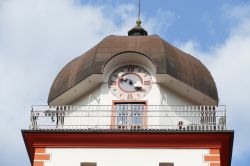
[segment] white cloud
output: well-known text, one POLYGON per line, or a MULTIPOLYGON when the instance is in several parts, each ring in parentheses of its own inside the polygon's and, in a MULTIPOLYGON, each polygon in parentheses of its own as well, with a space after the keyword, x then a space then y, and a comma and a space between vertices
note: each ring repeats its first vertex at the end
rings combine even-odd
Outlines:
POLYGON ((147 23, 145 25, 146 29, 150 31, 148 32, 161 32, 158 34, 166 34, 168 29, 178 17, 173 12, 161 9, 158 9, 153 18, 149 18, 147 23))
POLYGON ((184 43, 178 42, 175 43, 178 47, 179 48, 187 53, 194 55, 198 54, 196 53, 200 54, 201 52, 199 49, 198 51, 199 47, 199 43, 196 41, 190 40, 184 43))
MULTIPOLYGON (((21 0, 2 0, 0 3, 0 72, 1 76, 0 85, 0 99, 1 103, 0 112, 0 129, 1 133, 0 142, 0 165, 28 165, 29 162, 21 135, 20 129, 28 127, 29 117, 29 107, 33 104, 46 104, 49 89, 56 75, 64 65, 96 44, 104 37, 111 34, 121 34, 126 35, 127 31, 135 25, 135 7, 130 4, 115 6, 97 6, 85 5, 79 6, 79 1, 75 0, 21 0)), ((152 28, 156 25, 159 15, 154 18, 149 18, 150 21, 144 21, 149 31, 156 33, 158 31, 152 28)))
POLYGON ((228 115, 228 119, 229 129, 234 129, 235 131, 234 153, 233 160, 235 156, 235 159, 245 158, 250 152, 250 146, 249 142, 250 132, 249 128, 250 124, 250 119, 249 121, 250 113, 249 109, 250 87, 250 19, 249 15, 250 11, 250 6, 242 6, 233 8, 229 14, 232 18, 237 17, 238 21, 238 25, 232 28, 230 36, 226 40, 226 41, 219 46, 214 47, 208 52, 201 51, 197 42, 193 41, 189 41, 185 43, 179 43, 180 47, 187 52, 188 52, 202 60, 207 66, 211 72, 214 77, 219 92, 220 104, 227 105, 228 115))

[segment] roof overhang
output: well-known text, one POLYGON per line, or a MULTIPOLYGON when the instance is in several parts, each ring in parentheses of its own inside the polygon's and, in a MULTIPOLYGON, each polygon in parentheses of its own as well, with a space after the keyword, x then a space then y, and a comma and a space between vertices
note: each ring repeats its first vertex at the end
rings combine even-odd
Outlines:
POLYGON ((205 94, 198 90, 179 80, 175 78, 170 75, 166 74, 157 74, 156 77, 156 82, 170 89, 180 95, 186 98, 191 101, 195 102, 198 105, 218 105, 218 101, 205 94))
POLYGON ((61 105, 65 105, 69 104, 73 101, 79 98, 83 95, 88 94, 86 93, 90 91, 93 89, 99 85, 100 85, 103 79, 103 75, 101 74, 93 74, 91 75, 85 79, 68 90, 53 100, 49 103, 50 106, 61 105))

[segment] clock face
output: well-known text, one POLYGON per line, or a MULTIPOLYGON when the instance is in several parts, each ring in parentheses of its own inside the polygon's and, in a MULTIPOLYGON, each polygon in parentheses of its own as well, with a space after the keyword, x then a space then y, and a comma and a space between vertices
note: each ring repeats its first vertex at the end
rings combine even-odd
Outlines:
POLYGON ((108 82, 111 93, 115 96, 120 99, 127 100, 136 100, 142 98, 147 95, 147 94, 150 90, 152 86, 152 79, 150 74, 148 71, 141 67, 133 65, 128 65, 121 67, 114 71, 111 75, 108 82))

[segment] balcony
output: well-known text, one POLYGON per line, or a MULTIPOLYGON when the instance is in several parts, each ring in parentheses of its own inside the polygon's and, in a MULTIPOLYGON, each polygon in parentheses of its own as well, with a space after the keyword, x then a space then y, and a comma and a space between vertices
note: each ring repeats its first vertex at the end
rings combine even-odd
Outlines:
POLYGON ((226 106, 182 106, 172 105, 174 106, 166 105, 135 105, 125 104, 120 106, 112 105, 100 105, 78 106, 32 106, 30 118, 30 130, 110 130, 116 130, 120 131, 131 130, 158 130, 203 131, 211 131, 220 130, 218 131, 226 130, 226 106))

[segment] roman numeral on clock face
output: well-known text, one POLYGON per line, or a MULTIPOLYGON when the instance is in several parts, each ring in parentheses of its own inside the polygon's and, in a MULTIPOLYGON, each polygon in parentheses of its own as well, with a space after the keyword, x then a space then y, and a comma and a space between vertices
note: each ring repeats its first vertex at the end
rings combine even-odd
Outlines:
POLYGON ((133 100, 133 95, 132 94, 128 94, 127 97, 128 100, 133 100))
POLYGON ((150 85, 151 83, 151 81, 144 81, 144 85, 150 85))
POLYGON ((133 66, 128 66, 128 67, 127 71, 130 72, 134 72, 135 67, 133 66))

